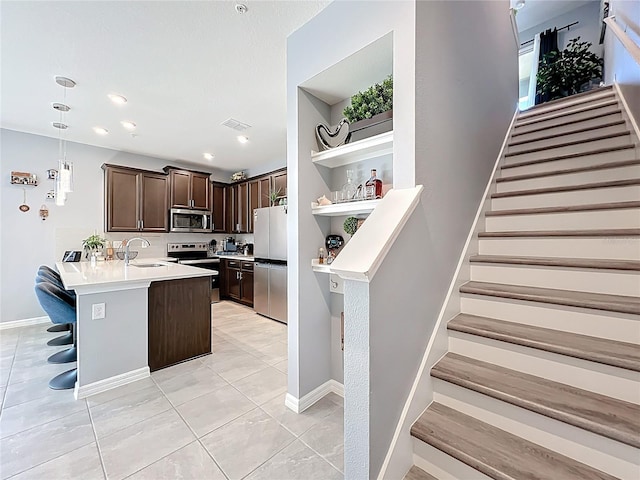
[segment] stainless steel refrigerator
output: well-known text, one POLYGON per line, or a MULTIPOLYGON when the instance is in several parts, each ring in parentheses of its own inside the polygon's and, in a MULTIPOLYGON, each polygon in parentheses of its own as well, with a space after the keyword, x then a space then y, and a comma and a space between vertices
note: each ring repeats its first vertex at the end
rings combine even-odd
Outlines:
POLYGON ((287 206, 282 206, 254 209, 254 308, 257 313, 287 324, 287 206))

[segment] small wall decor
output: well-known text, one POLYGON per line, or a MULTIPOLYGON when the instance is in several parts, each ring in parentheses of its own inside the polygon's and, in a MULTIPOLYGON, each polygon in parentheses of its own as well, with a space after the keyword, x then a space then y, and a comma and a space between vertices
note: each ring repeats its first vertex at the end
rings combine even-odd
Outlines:
POLYGON ((24 172, 12 171, 11 174, 11 184, 27 185, 32 186, 37 186, 38 184, 37 176, 28 172, 24 172))
POLYGON ((47 172, 47 179, 50 180, 55 180, 57 179, 58 171, 55 169, 49 169, 45 172, 47 172))
POLYGON ((42 220, 45 221, 49 214, 49 211, 47 207, 43 204, 40 208, 39 210, 39 214, 42 220))
POLYGON ((316 135, 318 146, 320 150, 327 150, 349 143, 351 135, 349 121, 343 118, 333 131, 326 125, 321 123, 316 126, 316 135))
POLYGON ((19 204, 19 210, 23 212, 28 212, 30 209, 29 205, 27 203, 26 192, 26 188, 23 188, 23 202, 20 206, 19 204))
POLYGON ((47 200, 51 200, 55 199, 55 191, 53 190, 51 190, 47 192, 46 197, 47 200))

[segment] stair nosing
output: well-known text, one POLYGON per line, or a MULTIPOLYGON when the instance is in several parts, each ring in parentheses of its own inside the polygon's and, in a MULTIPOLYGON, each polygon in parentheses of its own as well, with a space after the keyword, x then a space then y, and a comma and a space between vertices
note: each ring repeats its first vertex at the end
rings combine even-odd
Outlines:
MULTIPOLYGON (((601 118, 603 116, 614 115, 621 114, 623 110, 619 109, 615 111, 608 113, 604 115, 595 115, 591 116, 566 122, 561 126, 566 126, 601 118)), ((551 125, 538 128, 525 132, 512 132, 511 138, 538 132, 549 129, 558 128, 558 125, 551 125)))
POLYGON ((622 145, 613 147, 609 147, 591 150, 586 152, 581 152, 566 154, 534 160, 528 160, 520 162, 515 162, 501 165, 501 170, 532 165, 568 159, 591 155, 595 155, 617 151, 626 150, 632 150, 637 147, 633 143, 628 145, 622 145))
POLYGON ((574 268, 600 270, 633 271, 640 271, 640 261, 630 260, 600 259, 578 258, 554 257, 532 257, 520 256, 498 255, 474 255, 469 258, 470 263, 487 264, 500 264, 530 266, 544 266, 566 268, 574 268))
POLYGON ((513 181, 525 180, 548 177, 551 176, 564 175, 594 171, 628 167, 629 166, 640 165, 640 159, 636 159, 632 160, 628 160, 606 163, 582 167, 541 172, 496 178, 496 183, 501 183, 513 181))
MULTIPOLYGON (((549 106, 560 105, 565 102, 569 103, 577 98, 601 95, 602 96, 615 95, 615 91, 613 90, 613 86, 610 85, 601 87, 585 92, 583 92, 558 99, 548 101, 534 106, 520 113, 525 114, 531 112, 535 112, 549 106)), ((583 102, 578 102, 575 104, 579 104, 583 102)))
POLYGON ((558 112, 545 117, 540 114, 540 118, 531 118, 533 119, 524 118, 522 123, 517 123, 513 126, 517 128, 547 121, 551 120, 555 120, 564 116, 583 113, 601 108, 606 108, 619 103, 617 99, 612 100, 607 100, 602 103, 586 107, 576 109, 572 111, 562 112, 558 112))
POLYGON ((629 301, 636 300, 634 297, 556 289, 552 289, 528 286, 519 286, 486 282, 469 281, 460 287, 460 293, 486 296, 509 299, 568 306, 593 310, 601 310, 636 315, 640 315, 640 300, 635 304, 629 301), (588 298, 575 299, 575 293, 588 295, 588 298), (515 286, 520 292, 512 290, 515 286))
POLYGON ((627 209, 634 208, 640 208, 640 201, 628 201, 624 202, 619 202, 579 205, 574 205, 558 207, 543 207, 503 210, 495 210, 484 213, 486 217, 508 216, 517 215, 526 215, 564 213, 570 213, 590 211, 627 209))
POLYGON ((525 394, 509 390, 509 386, 489 385, 492 379, 488 379, 485 383, 475 380, 443 371, 448 363, 465 363, 471 366, 495 372, 496 375, 507 376, 511 381, 511 385, 519 385, 525 393, 528 387, 536 387, 562 391, 564 395, 581 396, 593 402, 600 401, 609 401, 621 408, 636 408, 640 417, 640 408, 631 403, 564 384, 461 355, 449 352, 431 369, 431 376, 442 380, 553 419, 640 449, 640 426, 634 425, 637 431, 622 431, 605 422, 598 422, 574 411, 570 408, 566 408, 533 398, 525 394))
POLYGON ((594 126, 588 127, 583 127, 573 131, 571 131, 546 135, 534 139, 528 140, 522 140, 508 143, 508 147, 511 147, 521 145, 528 143, 552 139, 557 138, 564 136, 569 135, 588 132, 593 130, 597 130, 611 127, 619 125, 623 125, 626 123, 624 119, 612 121, 594 126))
POLYGON ((503 320, 461 313, 448 322, 447 329, 454 331, 482 337, 566 356, 636 372, 640 372, 640 358, 636 361, 592 351, 570 346, 572 342, 581 341, 615 345, 618 349, 620 344, 636 348, 635 344, 585 335, 581 334, 503 320), (465 320, 471 320, 475 318, 492 324, 496 327, 492 330, 471 325, 465 325, 465 320), (516 333, 508 332, 509 328, 515 328, 522 331, 526 331, 526 337, 523 332, 516 333), (499 326, 505 327, 499 332, 499 326), (545 334, 550 339, 544 339, 545 334))
POLYGON ((504 158, 509 158, 527 154, 540 152, 542 151, 578 145, 610 139, 627 136, 631 137, 631 130, 624 130, 626 131, 612 133, 598 136, 583 140, 573 140, 558 144, 541 146, 528 149, 516 152, 508 152, 504 154, 504 158))
POLYGON ((634 237, 640 235, 640 229, 595 229, 591 230, 548 230, 516 231, 478 232, 478 238, 503 238, 526 237, 614 237, 634 237))
MULTIPOLYGON (((586 480, 617 480, 613 476, 554 451, 451 408, 437 402, 433 402, 410 429, 410 433, 413 437, 442 451, 461 462, 497 480, 514 480, 522 477, 516 477, 506 471, 499 469, 499 465, 492 464, 481 455, 473 455, 463 449, 456 440, 464 438, 460 432, 451 433, 457 429, 448 428, 444 430, 440 424, 452 423, 453 427, 461 427, 469 437, 479 441, 473 442, 482 449, 482 445, 487 444, 481 440, 491 436, 500 438, 493 438, 491 443, 510 452, 508 456, 522 458, 522 454, 526 454, 535 449, 535 459, 546 458, 545 465, 551 461, 555 464, 562 461, 571 470, 580 469, 571 478, 586 480), (437 417, 436 428, 431 428, 432 423, 427 421, 432 417, 437 417), (442 439, 444 431, 449 441, 442 439), (478 426, 482 426, 483 432, 478 432, 478 426), (435 431, 435 435, 429 433, 435 431)), ((515 468, 513 462, 507 461, 508 467, 515 468)), ((542 464, 543 460, 537 460, 538 465, 542 464)), ((553 471, 558 472, 558 464, 553 471)), ((535 478, 529 476, 525 478, 535 478)))
POLYGON ((601 182, 574 185, 550 187, 533 189, 520 190, 496 193, 491 194, 491 198, 504 198, 518 196, 536 195, 553 193, 557 193, 604 188, 613 188, 640 185, 640 178, 634 179, 617 180, 601 182))

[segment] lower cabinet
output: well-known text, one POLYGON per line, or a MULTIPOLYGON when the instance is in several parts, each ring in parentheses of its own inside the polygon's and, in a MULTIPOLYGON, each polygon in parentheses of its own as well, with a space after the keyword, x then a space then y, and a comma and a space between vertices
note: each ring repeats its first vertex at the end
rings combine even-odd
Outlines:
POLYGON ((221 297, 233 300, 253 308, 254 297, 253 288, 253 262, 237 260, 223 259, 221 261, 221 297))
POLYGON ((209 276, 157 282, 152 282, 149 288, 148 297, 148 361, 151 372, 211 352, 211 281, 209 276))

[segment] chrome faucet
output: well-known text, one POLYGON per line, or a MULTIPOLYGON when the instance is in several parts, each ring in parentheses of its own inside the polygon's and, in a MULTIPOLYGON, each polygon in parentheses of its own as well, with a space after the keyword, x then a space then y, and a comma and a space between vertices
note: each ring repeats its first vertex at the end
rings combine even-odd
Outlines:
POLYGON ((129 247, 131 242, 135 240, 140 240, 144 246, 145 244, 147 248, 148 247, 150 246, 150 242, 147 240, 141 237, 134 237, 134 238, 127 240, 123 241, 125 242, 125 249, 124 258, 125 266, 129 265, 130 256, 130 252, 129 247))

